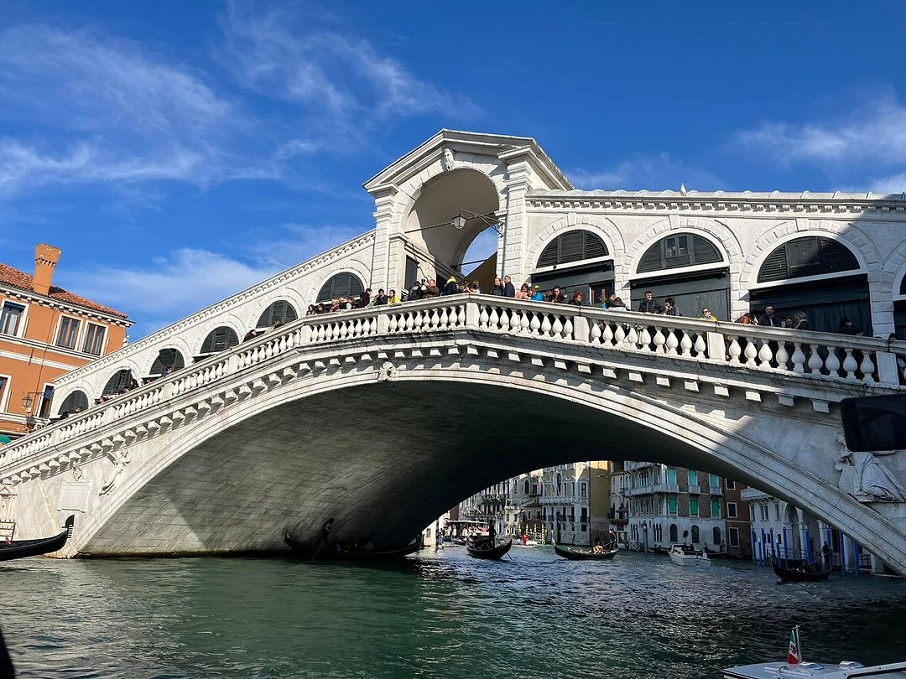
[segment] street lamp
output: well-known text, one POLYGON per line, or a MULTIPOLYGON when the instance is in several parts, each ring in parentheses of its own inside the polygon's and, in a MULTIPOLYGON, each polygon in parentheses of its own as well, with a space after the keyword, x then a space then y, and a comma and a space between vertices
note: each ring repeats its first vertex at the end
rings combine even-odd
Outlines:
POLYGON ((500 218, 493 214, 485 215, 462 209, 451 220, 452 225, 459 231, 464 228, 468 220, 476 218, 480 219, 485 225, 493 228, 499 235, 503 235, 504 231, 504 226, 501 222, 500 218))
POLYGON ((40 392, 27 392, 22 399, 22 405, 28 414, 31 414, 31 407, 35 401, 35 397, 41 396, 40 392))

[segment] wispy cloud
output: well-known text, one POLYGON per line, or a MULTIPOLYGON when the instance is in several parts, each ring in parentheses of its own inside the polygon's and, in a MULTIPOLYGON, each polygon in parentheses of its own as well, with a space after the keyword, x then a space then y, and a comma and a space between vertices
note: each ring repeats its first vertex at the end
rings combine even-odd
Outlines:
POLYGON ((130 334, 134 340, 164 327, 175 319, 187 316, 210 304, 228 297, 277 273, 330 249, 360 234, 362 229, 344 225, 317 225, 288 223, 275 228, 252 229, 247 233, 251 240, 243 249, 246 259, 242 260, 220 253, 202 249, 177 249, 140 266, 102 266, 80 271, 68 268, 59 283, 68 289, 76 290, 83 296, 113 308, 126 311, 136 323, 130 334))
POLYGON ((88 32, 68 32, 46 25, 21 25, 0 32, 0 89, 4 102, 0 118, 8 122, 6 138, 0 139, 0 186, 7 195, 48 184, 95 183, 119 184, 165 180, 207 183, 222 173, 229 174, 218 146, 221 138, 244 123, 242 113, 206 83, 205 78, 188 67, 170 64, 134 43, 88 32))
POLYGON ((128 310, 129 316, 138 323, 130 335, 136 339, 210 304, 227 297, 276 273, 280 267, 241 262, 219 253, 196 249, 179 249, 165 256, 154 259, 147 268, 137 268, 106 266, 79 272, 70 270, 60 283, 70 289, 78 290, 80 295, 117 309, 128 310), (112 287, 110 281, 117 281, 112 287))
POLYGON ((230 2, 223 23, 225 42, 220 51, 222 60, 242 86, 273 99, 291 103, 304 112, 314 139, 318 130, 330 130, 343 136, 332 140, 334 146, 358 137, 357 131, 382 124, 390 117, 407 117, 423 113, 448 111, 455 106, 460 115, 480 110, 465 97, 452 94, 418 77, 400 61, 382 52, 365 38, 344 34, 335 28, 334 16, 319 15, 312 9, 302 10, 298 4, 270 4, 263 11, 256 5, 236 0, 230 2))
POLYGON ((847 163, 895 165, 906 164, 906 107, 899 104, 893 91, 886 91, 853 107, 842 104, 837 110, 846 110, 845 114, 814 122, 797 123, 766 121, 753 129, 740 132, 737 139, 744 145, 757 149, 785 163, 815 163, 826 166, 847 163))
POLYGON ((682 182, 688 190, 714 191, 722 187, 723 183, 717 176, 707 171, 696 168, 665 153, 650 157, 636 156, 623 161, 613 167, 594 170, 580 167, 566 172, 571 182, 578 188, 589 190, 599 189, 604 190, 678 190, 682 182))

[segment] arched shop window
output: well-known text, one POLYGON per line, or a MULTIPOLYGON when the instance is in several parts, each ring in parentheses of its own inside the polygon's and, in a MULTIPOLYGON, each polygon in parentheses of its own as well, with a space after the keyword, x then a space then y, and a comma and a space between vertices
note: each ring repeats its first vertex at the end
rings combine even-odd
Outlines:
POLYGON ((631 292, 631 307, 636 310, 646 291, 651 290, 656 303, 662 306, 666 297, 673 297, 681 315, 697 318, 706 307, 721 320, 729 320, 730 304, 730 279, 725 257, 715 244, 703 236, 692 233, 675 233, 660 239, 646 250, 640 259, 635 278, 630 282, 631 292), (684 270, 695 266, 693 271, 684 270))
POLYGON ((124 393, 131 387, 134 377, 130 369, 122 369, 113 375, 106 384, 102 392, 103 395, 108 396, 124 393))
POLYGON ((906 275, 900 285, 899 294, 901 299, 894 301, 894 314, 895 332, 897 339, 906 340, 906 275))
POLYGON ((794 239, 775 248, 764 261, 758 272, 757 280, 759 284, 772 284, 749 291, 750 310, 760 316, 767 305, 775 306, 775 315, 783 319, 801 311, 807 314, 810 329, 835 333, 842 318, 849 318, 866 337, 872 334, 871 307, 867 275, 858 271, 860 267, 857 258, 842 242, 824 236, 808 236, 794 239))
POLYGON ((228 349, 239 344, 239 339, 237 334, 232 328, 225 326, 220 326, 212 331, 205 339, 201 347, 200 354, 210 354, 220 352, 228 349))
MULTIPOLYGON (((613 259, 606 259, 610 254, 605 243, 594 233, 584 230, 573 230, 562 234, 549 243, 542 252, 536 264, 536 268, 546 270, 533 273, 530 281, 545 290, 558 286, 568 299, 577 291, 582 293, 584 304, 599 305, 602 297, 613 291, 613 259)), ((521 283, 514 281, 517 289, 521 283)))
POLYGON ((288 323, 294 321, 298 318, 295 308, 288 302, 284 300, 278 300, 270 305, 259 318, 256 325, 257 328, 267 328, 273 325, 275 321, 280 320, 284 323, 288 323))
POLYGON ((578 230, 565 233, 555 239, 544 248, 537 262, 538 268, 603 257, 609 254, 606 245, 598 236, 588 231, 578 230))
POLYGON ((341 297, 357 299, 364 290, 364 286, 358 277, 351 273, 345 272, 336 274, 329 279, 321 288, 315 301, 318 303, 328 302, 341 297))
POLYGON ((65 412, 72 414, 78 409, 82 411, 86 410, 89 405, 88 397, 85 393, 79 390, 76 390, 69 394, 64 400, 59 409, 58 414, 61 414, 65 412))
POLYGON ((757 281, 760 283, 856 270, 860 268, 854 255, 842 244, 835 240, 825 237, 802 237, 790 241, 775 249, 764 262, 759 270, 757 281))
POLYGON ((641 274, 670 269, 723 262, 724 258, 712 242, 699 235, 686 233, 667 236, 650 247, 645 253, 640 260, 637 272, 641 274))
POLYGON ((178 370, 186 366, 184 358, 180 352, 173 348, 166 348, 160 350, 157 357, 152 365, 150 372, 150 376, 156 377, 161 375, 166 368, 170 367, 174 370, 178 370))

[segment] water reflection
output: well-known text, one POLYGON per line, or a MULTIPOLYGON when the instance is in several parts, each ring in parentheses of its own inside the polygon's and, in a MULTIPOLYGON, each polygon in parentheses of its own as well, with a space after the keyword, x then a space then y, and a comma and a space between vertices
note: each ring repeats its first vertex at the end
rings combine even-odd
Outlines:
POLYGON ((802 624, 806 658, 838 661, 845 658, 884 663, 905 657, 900 621, 906 611, 906 582, 878 577, 835 577, 824 583, 778 585, 772 570, 747 563, 718 562, 708 571, 678 568, 664 557, 624 554, 608 562, 565 561, 546 548, 513 548, 510 561, 488 562, 468 558, 460 548, 426 553, 392 566, 254 559, 196 559, 63 562, 36 558, 0 566, 0 583, 5 595, 0 621, 21 677, 396 677, 419 676, 473 677, 492 673, 501 677, 652 676, 691 677, 716 676, 721 666, 783 658, 791 624, 802 624))

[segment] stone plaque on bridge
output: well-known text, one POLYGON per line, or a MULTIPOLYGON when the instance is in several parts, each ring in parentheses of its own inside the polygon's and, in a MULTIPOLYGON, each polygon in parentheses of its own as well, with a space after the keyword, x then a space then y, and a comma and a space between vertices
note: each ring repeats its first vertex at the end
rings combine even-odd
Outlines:
POLYGON ((62 485, 60 499, 58 505, 58 510, 63 511, 75 511, 86 512, 88 507, 88 502, 90 494, 90 483, 86 482, 74 482, 64 481, 62 485))

